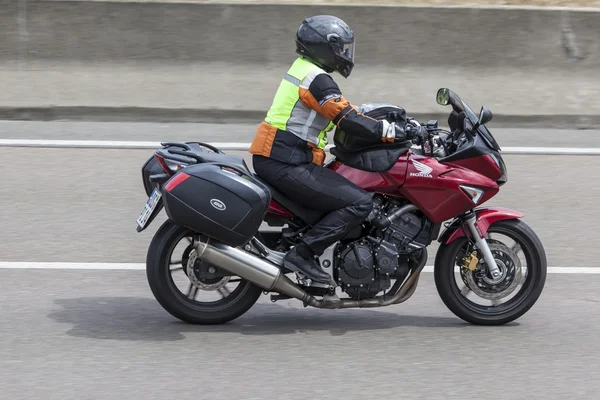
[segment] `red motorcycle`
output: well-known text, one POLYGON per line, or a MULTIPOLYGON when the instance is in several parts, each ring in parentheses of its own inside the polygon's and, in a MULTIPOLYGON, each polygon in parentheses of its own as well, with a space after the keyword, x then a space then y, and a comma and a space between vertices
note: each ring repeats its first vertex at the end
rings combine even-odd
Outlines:
POLYGON ((359 111, 375 118, 405 123, 407 128, 427 132, 416 142, 385 144, 363 143, 361 138, 353 138, 338 129, 334 134, 334 146, 326 166, 373 194, 374 210, 360 227, 327 249, 319 259, 321 266, 332 278, 328 284, 313 282, 300 274, 285 269, 282 259, 309 228, 323 216, 317 211, 303 207, 262 181, 250 171, 242 157, 225 154, 215 147, 198 142, 164 143, 142 167, 143 183, 149 198, 138 220, 138 232, 145 230, 164 207, 168 218, 153 236, 147 255, 147 278, 155 299, 173 316, 189 323, 218 324, 233 320, 248 311, 263 293, 272 293, 271 300, 298 299, 306 306, 331 309, 391 306, 404 302, 412 296, 428 259, 427 247, 436 239, 439 243, 433 270, 436 288, 445 305, 458 317, 473 324, 501 325, 519 318, 535 304, 544 287, 547 269, 545 250, 536 234, 522 219, 523 213, 502 208, 480 206, 494 196, 507 181, 507 171, 497 143, 485 124, 492 120, 492 113, 484 106, 478 116, 450 89, 439 89, 437 103, 453 107, 448 120, 450 131, 438 128, 437 120, 423 125, 407 116, 403 109, 389 104, 365 104, 359 111), (214 300, 199 301, 199 293, 214 295, 214 300), (174 250, 183 242, 181 251, 174 250))

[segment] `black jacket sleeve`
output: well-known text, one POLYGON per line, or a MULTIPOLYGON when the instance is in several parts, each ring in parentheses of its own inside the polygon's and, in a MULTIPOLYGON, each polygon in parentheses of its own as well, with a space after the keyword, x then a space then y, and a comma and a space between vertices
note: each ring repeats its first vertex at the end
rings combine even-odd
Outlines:
POLYGON ((356 135, 369 136, 376 140, 386 141, 382 136, 383 124, 382 122, 367 116, 358 112, 356 106, 352 105, 349 101, 345 99, 336 83, 328 74, 323 73, 316 76, 307 87, 300 86, 300 97, 303 103, 308 107, 315 110, 316 112, 334 122, 336 126, 351 135, 356 135))

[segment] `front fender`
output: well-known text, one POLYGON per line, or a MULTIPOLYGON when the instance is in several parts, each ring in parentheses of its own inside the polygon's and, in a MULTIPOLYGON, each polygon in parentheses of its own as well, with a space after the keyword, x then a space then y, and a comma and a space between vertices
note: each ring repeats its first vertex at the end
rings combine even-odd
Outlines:
MULTIPOLYGON (((491 207, 487 208, 482 208, 474 210, 476 217, 476 221, 475 223, 482 235, 485 236, 490 226, 495 222, 502 220, 506 220, 522 218, 525 215, 515 210, 499 207, 491 207)), ((465 232, 462 228, 459 219, 454 219, 447 228, 443 231, 438 240, 441 243, 446 245, 463 236, 465 236, 465 232)))

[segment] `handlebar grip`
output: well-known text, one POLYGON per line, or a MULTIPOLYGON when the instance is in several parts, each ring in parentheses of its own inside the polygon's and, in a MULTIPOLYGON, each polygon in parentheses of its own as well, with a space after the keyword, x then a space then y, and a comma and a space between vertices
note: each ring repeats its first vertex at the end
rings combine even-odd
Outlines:
POLYGON ((407 125, 407 126, 405 129, 406 135, 411 138, 411 140, 416 137, 419 130, 419 128, 415 126, 411 125, 407 125))

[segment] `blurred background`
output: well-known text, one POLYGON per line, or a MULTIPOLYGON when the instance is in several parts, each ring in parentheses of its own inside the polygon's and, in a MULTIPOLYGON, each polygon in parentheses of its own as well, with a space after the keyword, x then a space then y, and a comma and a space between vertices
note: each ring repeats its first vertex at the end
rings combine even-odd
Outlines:
MULTIPOLYGON (((591 377, 600 367, 594 332, 600 327, 598 294, 600 246, 596 246, 600 167, 600 8, 599 0, 513 0, 330 1, 60 0, 0 0, 0 276, 0 335, 0 399, 162 398, 174 394, 185 398, 224 399, 376 398, 397 394, 411 398, 596 398, 600 385, 591 377), (386 309, 330 311, 305 309, 293 302, 270 304, 266 297, 241 319, 223 327, 188 327, 169 316, 152 297, 143 270, 147 247, 165 212, 141 235, 134 224, 147 198, 141 182, 141 168, 160 141, 198 140, 222 145, 248 158, 246 150, 285 72, 296 57, 294 35, 303 18, 318 14, 334 14, 349 23, 356 36, 356 66, 349 79, 334 75, 345 96, 354 104, 375 101, 395 103, 420 120, 438 119, 445 128, 449 110, 434 102, 438 87, 452 88, 476 111, 484 104, 495 114, 489 127, 505 153, 509 181, 489 204, 518 209, 545 244, 549 267, 580 272, 550 274, 544 294, 526 317, 509 327, 486 330, 465 325, 451 314, 439 300, 430 274, 425 274, 412 300, 386 309), (461 374, 474 375, 477 385, 461 374)), ((436 255, 431 247, 429 266, 436 255)))

